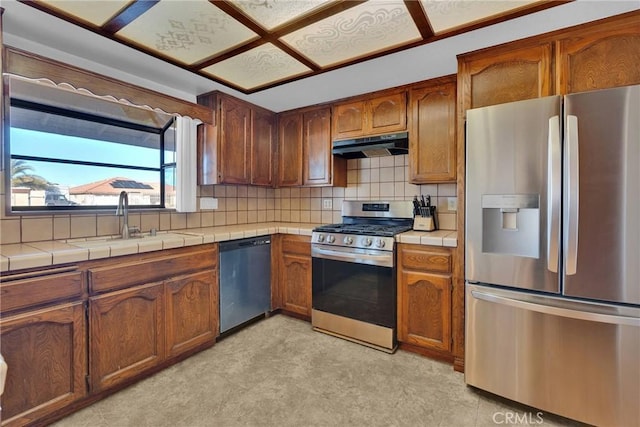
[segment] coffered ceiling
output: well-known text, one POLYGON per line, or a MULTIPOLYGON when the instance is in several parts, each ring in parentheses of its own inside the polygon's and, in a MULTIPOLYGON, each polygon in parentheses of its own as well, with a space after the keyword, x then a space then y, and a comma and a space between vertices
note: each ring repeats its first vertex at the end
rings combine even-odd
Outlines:
POLYGON ((570 1, 526 0, 371 0, 367 1, 343 0, 242 0, 234 1, 202 0, 31 0, 21 2, 106 37, 149 54, 177 66, 245 93, 252 93, 299 79, 427 43, 566 3, 570 1))

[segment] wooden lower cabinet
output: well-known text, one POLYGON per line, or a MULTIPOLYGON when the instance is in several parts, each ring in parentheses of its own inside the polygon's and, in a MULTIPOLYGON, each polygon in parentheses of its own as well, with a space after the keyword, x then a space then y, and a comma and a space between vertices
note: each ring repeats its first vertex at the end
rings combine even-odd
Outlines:
POLYGON ((400 342, 430 351, 435 355, 451 361, 452 339, 452 254, 450 249, 444 248, 405 244, 399 244, 398 259, 398 338, 400 342))
POLYGON ((219 333, 217 264, 218 256, 217 243, 189 248, 123 257, 117 260, 105 260, 89 267, 90 290, 113 289, 121 285, 126 287, 117 290, 91 296, 89 300, 89 373, 92 393, 107 389, 139 376, 182 354, 214 342, 219 333), (123 275, 122 270, 128 271, 129 275, 123 275))
POLYGON ((166 353, 168 357, 176 356, 207 342, 213 342, 218 334, 219 326, 219 315, 218 292, 216 292, 217 276, 216 269, 178 277, 165 282, 166 314, 166 353))
POLYGON ((25 425, 33 422, 73 403, 86 395, 85 377, 87 373, 86 350, 86 325, 83 302, 77 301, 58 305, 3 318, 0 322, 0 337, 3 356, 8 366, 5 388, 1 401, 1 417, 3 426, 25 425))
POLYGON ((282 235, 278 243, 279 251, 277 288, 275 292, 279 296, 274 299, 277 308, 281 308, 285 311, 309 319, 311 315, 311 295, 312 265, 310 241, 310 236, 282 235))
POLYGON ((90 298, 89 302, 90 324, 89 346, 90 350, 90 373, 91 391, 96 392, 120 383, 156 366, 165 359, 164 299, 163 282, 142 285, 90 298))

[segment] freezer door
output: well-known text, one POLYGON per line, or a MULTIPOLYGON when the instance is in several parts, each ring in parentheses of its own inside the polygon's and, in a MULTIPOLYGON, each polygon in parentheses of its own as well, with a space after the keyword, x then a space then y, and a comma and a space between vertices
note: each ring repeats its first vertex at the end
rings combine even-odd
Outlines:
POLYGON ((564 178, 564 242, 565 248, 564 295, 607 301, 640 305, 640 85, 626 87, 568 95, 565 101, 565 123, 566 131, 564 145, 565 171, 564 178))
POLYGON ((468 384, 539 409, 598 426, 638 426, 640 421, 640 321, 640 309, 603 304, 587 303, 481 286, 467 285, 466 290, 465 379, 468 384))
POLYGON ((561 155, 560 118, 561 97, 555 96, 476 109, 467 110, 466 205, 466 279, 472 282, 496 284, 513 287, 559 293, 559 257, 561 184, 561 155))

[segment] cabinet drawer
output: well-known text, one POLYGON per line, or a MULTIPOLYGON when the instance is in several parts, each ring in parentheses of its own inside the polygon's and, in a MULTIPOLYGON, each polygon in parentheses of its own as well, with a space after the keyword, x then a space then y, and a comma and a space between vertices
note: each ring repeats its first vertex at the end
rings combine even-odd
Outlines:
POLYGON ((310 236, 285 236, 282 240, 282 253, 290 253, 311 256, 310 236))
POLYGON ((5 312, 42 304, 55 301, 64 300, 80 297, 83 293, 83 274, 80 270, 55 274, 50 274, 22 279, 7 281, 7 278, 3 278, 3 283, 0 284, 0 311, 5 312))
POLYGON ((217 264, 217 251, 209 249, 203 249, 178 254, 166 255, 160 255, 156 257, 143 259, 125 259, 122 263, 112 259, 109 266, 91 268, 88 272, 89 282, 89 289, 91 293, 97 293, 125 288, 138 284, 164 280, 168 277, 199 270, 211 268, 217 264))
POLYGON ((452 266, 451 253, 445 249, 440 250, 435 248, 409 248, 405 247, 400 250, 401 261, 404 268, 415 270, 428 271, 443 273, 448 273, 452 271, 452 266))

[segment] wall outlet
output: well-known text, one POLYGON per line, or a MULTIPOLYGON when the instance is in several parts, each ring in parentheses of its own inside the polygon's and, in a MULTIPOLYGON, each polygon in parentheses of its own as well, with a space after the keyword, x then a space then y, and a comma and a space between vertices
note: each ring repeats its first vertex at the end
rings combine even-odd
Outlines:
POLYGON ((201 197, 200 200, 200 209, 213 210, 218 208, 218 201, 216 198, 206 197, 201 197))
POLYGON ((448 211, 457 211, 457 197, 448 197, 447 200, 447 205, 448 211))
POLYGON ((323 199, 323 209, 328 210, 332 209, 332 199, 323 199))

